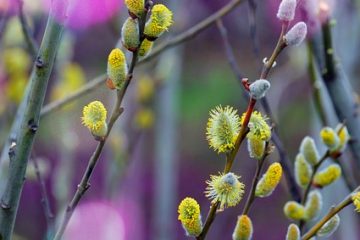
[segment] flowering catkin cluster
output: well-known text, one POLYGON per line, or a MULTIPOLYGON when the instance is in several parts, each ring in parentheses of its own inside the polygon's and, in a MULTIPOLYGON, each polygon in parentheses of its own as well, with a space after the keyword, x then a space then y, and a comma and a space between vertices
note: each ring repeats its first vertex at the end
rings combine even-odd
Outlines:
POLYGON ((196 200, 192 198, 188 197, 184 199, 183 199, 179 205, 178 208, 178 220, 180 220, 184 229, 186 232, 188 236, 197 236, 201 233, 202 229, 202 224, 200 212, 200 207, 196 200))
POLYGON ((126 80, 128 69, 124 53, 118 48, 114 48, 110 53, 108 57, 107 72, 108 78, 112 81, 115 86, 115 88, 120 89, 122 88, 126 80))
POLYGON ((324 127, 320 132, 320 137, 325 146, 333 153, 335 152, 340 153, 344 151, 348 142, 350 138, 347 128, 341 124, 338 124, 335 129, 334 129, 330 127, 324 127))
POLYGON ((210 180, 206 182, 208 186, 207 187, 205 193, 206 197, 208 197, 214 203, 220 202, 220 208, 218 209, 222 210, 227 207, 232 207, 237 205, 241 201, 244 191, 244 184, 238 180, 240 177, 231 172, 226 174, 212 175, 210 176, 210 180))

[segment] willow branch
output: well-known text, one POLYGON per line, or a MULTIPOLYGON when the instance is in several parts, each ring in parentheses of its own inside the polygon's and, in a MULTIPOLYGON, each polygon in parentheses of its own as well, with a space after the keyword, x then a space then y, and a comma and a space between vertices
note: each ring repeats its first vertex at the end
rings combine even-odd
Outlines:
MULTIPOLYGON (((121 105, 130 83, 133 77, 133 73, 138 59, 138 49, 132 55, 132 59, 124 85, 121 90, 117 90, 116 101, 115 105, 109 120, 108 126, 108 130, 106 135, 98 144, 95 150, 89 160, 88 165, 85 171, 74 195, 67 207, 62 221, 55 235, 54 240, 59 240, 61 239, 68 224, 72 216, 75 209, 80 201, 82 197, 85 193, 90 187, 90 178, 102 152, 102 151, 110 133, 115 123, 124 110, 121 105)), ((140 46, 144 39, 143 34, 144 27, 146 22, 147 12, 139 20, 139 27, 141 35, 140 38, 140 46)))
MULTIPOLYGON (((200 22, 184 32, 178 35, 171 39, 166 41, 155 48, 152 51, 147 57, 139 60, 137 65, 140 65, 152 59, 164 51, 170 48, 178 45, 195 37, 200 33, 212 25, 218 19, 226 15, 236 8, 240 3, 244 2, 244 0, 231 0, 228 4, 200 22)), ((48 115, 50 113, 59 109, 80 97, 87 94, 92 92, 98 87, 102 85, 107 75, 103 74, 98 76, 91 80, 81 88, 77 91, 65 98, 53 102, 45 106, 42 112, 42 116, 48 115)))
MULTIPOLYGON (((231 169, 236 156, 239 149, 249 130, 248 125, 257 100, 251 97, 250 97, 248 105, 243 122, 242 124, 233 149, 230 153, 226 155, 226 162, 223 173, 228 173, 231 169)), ((260 79, 266 79, 277 57, 280 53, 286 46, 286 42, 284 41, 283 37, 287 28, 287 24, 283 24, 282 28, 276 47, 275 47, 271 56, 269 60, 265 63, 260 75, 260 79)), ((216 211, 219 205, 219 202, 212 205, 205 221, 204 227, 203 227, 202 231, 198 237, 195 238, 198 240, 204 240, 216 216, 216 211)))
MULTIPOLYGON (((271 138, 274 144, 277 149, 280 156, 280 162, 282 166, 284 171, 285 177, 288 187, 293 199, 297 201, 301 201, 300 193, 296 185, 296 182, 292 172, 290 169, 290 160, 288 157, 283 144, 280 139, 277 132, 277 128, 275 128, 272 134, 271 138)), ((242 83, 243 75, 236 61, 234 51, 232 47, 228 38, 226 27, 225 27, 222 22, 220 18, 217 22, 217 25, 221 35, 223 42, 225 50, 226 55, 233 72, 242 87, 242 83)), ((277 125, 270 106, 268 102, 266 96, 260 100, 260 104, 263 108, 267 116, 271 119, 272 123, 276 126, 277 125)), ((242 91, 244 98, 247 99, 249 95, 244 91, 242 91)))
MULTIPOLYGON (((38 56, 34 64, 32 73, 30 79, 29 94, 25 105, 25 109, 22 113, 22 120, 20 126, 19 133, 13 145, 15 147, 11 153, 11 158, 9 170, 9 174, 4 192, 1 199, 0 218, 0 237, 4 240, 10 240, 12 235, 19 203, 20 197, 22 191, 27 163, 31 152, 34 139, 38 128, 40 116, 40 111, 44 100, 48 82, 50 77, 63 30, 63 25, 53 18, 52 12, 50 12, 43 39, 40 47, 38 56)), ((56 9, 61 12, 65 12, 65 9, 56 9)))
POLYGON ((315 235, 320 228, 334 216, 338 213, 343 209, 352 203, 352 195, 360 190, 360 187, 356 187, 358 188, 356 189, 350 194, 341 202, 337 205, 332 207, 326 215, 310 229, 307 233, 303 235, 301 239, 304 240, 308 240, 315 235))

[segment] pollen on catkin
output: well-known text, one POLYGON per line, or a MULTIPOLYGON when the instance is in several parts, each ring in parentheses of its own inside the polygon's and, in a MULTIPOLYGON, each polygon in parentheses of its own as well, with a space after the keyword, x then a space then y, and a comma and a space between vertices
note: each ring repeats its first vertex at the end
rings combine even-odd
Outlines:
POLYGON ((343 124, 338 124, 335 129, 336 133, 337 132, 339 139, 339 145, 337 149, 336 150, 341 152, 345 150, 346 147, 349 140, 350 140, 350 136, 347 127, 342 125, 343 124))
POLYGON ((229 106, 227 106, 224 108, 221 106, 217 106, 216 108, 210 111, 210 117, 208 120, 206 133, 209 146, 219 153, 231 151, 234 147, 236 140, 240 130, 240 122, 239 117, 236 110, 229 106))
POLYGON ((127 71, 127 66, 125 56, 123 52, 118 48, 114 48, 110 53, 108 57, 107 72, 108 77, 111 79, 117 89, 121 89, 123 86, 126 79, 127 71))
POLYGON ((316 146, 314 141, 311 137, 307 136, 302 140, 302 141, 300 145, 300 151, 303 155, 305 158, 305 159, 309 164, 314 165, 319 161, 319 154, 316 146))
POLYGON ((107 126, 106 121, 107 111, 103 104, 99 101, 93 101, 87 105, 83 108, 83 112, 82 121, 83 125, 87 127, 91 132, 94 136, 103 137, 106 135, 107 131, 107 126))
POLYGON ((295 179, 298 185, 303 188, 306 188, 310 181, 312 173, 313 172, 311 167, 304 157, 303 154, 299 153, 298 154, 296 157, 294 167, 295 179))
POLYGON ((355 207, 355 211, 359 212, 360 214, 360 192, 357 192, 352 195, 352 200, 355 207))
POLYGON ((303 22, 298 22, 286 33, 284 37, 285 41, 288 46, 299 46, 304 40, 307 34, 307 25, 303 22))
POLYGON ((294 201, 288 201, 285 205, 283 210, 286 217, 292 220, 300 220, 304 218, 305 212, 304 206, 294 201))
POLYGON ((326 238, 330 236, 336 231, 340 224, 340 218, 337 213, 321 227, 316 234, 319 237, 326 238))
POLYGON ((314 184, 320 187, 324 187, 336 181, 341 175, 341 169, 339 165, 337 164, 332 164, 328 166, 328 167, 321 171, 315 174, 314 180, 314 184))
POLYGON ((139 30, 138 19, 132 19, 130 16, 124 23, 122 27, 121 34, 121 40, 124 47, 130 51, 134 51, 139 47, 140 43, 140 37, 139 30))
POLYGON ((333 150, 337 149, 340 143, 340 140, 336 132, 332 128, 328 127, 324 127, 320 132, 320 137, 323 143, 326 145, 329 150, 333 150))
POLYGON ((277 14, 277 18, 281 20, 281 21, 285 21, 289 22, 293 20, 295 16, 296 4, 296 0, 282 0, 279 6, 277 14))
POLYGON ((262 140, 258 138, 248 138, 247 141, 248 150, 250 157, 255 159, 260 160, 263 156, 265 152, 265 148, 266 144, 265 141, 262 140))
POLYGON ((257 100, 262 98, 265 97, 266 93, 270 88, 271 85, 269 81, 265 79, 259 79, 257 80, 251 84, 250 83, 249 89, 250 95, 252 98, 257 99, 257 100))
POLYGON ((282 172, 282 168, 280 164, 276 162, 270 165, 266 172, 262 177, 258 183, 256 187, 255 195, 259 197, 266 197, 270 195, 274 190, 280 181, 281 180, 282 172))
POLYGON ((210 180, 206 181, 207 185, 208 185, 206 189, 205 194, 213 203, 219 202, 220 204, 219 210, 222 210, 227 207, 232 207, 238 204, 241 200, 243 196, 244 190, 244 184, 238 180, 240 177, 231 172, 226 174, 212 175, 210 176, 210 180))
POLYGON ((250 240, 252 239, 253 231, 253 227, 251 219, 246 215, 240 215, 242 216, 238 216, 238 218, 234 231, 232 235, 232 240, 250 240))
POLYGON ((178 208, 178 220, 180 220, 185 231, 188 236, 192 236, 196 237, 197 236, 201 233, 202 229, 202 222, 200 212, 200 207, 196 200, 192 198, 188 197, 184 199, 183 199, 179 205, 178 208))
POLYGON ((305 206, 305 218, 307 221, 315 219, 319 214, 322 208, 322 196, 319 190, 314 190, 310 192, 307 200, 305 206))
MULTIPOLYGON (((268 141, 271 137, 271 130, 270 126, 266 123, 267 118, 262 116, 261 112, 255 111, 254 111, 251 116, 248 126, 250 130, 248 134, 247 135, 248 138, 256 138, 260 139, 264 141, 268 141)), ((240 120, 241 124, 243 124, 246 114, 244 112, 240 120)))
POLYGON ((144 13, 145 3, 145 1, 143 0, 125 0, 125 3, 129 11, 135 15, 139 17, 140 16, 144 13))
POLYGON ((146 39, 144 39, 140 46, 138 53, 139 56, 142 57, 146 57, 151 51, 154 44, 154 42, 152 41, 150 41, 146 39))
POLYGON ((172 13, 165 5, 161 4, 157 4, 155 5, 154 5, 151 11, 151 15, 145 26, 144 33, 145 34, 147 38, 153 39, 159 37, 163 32, 167 31, 170 26, 171 26, 173 22, 172 17, 172 13))
POLYGON ((286 240, 299 240, 301 239, 300 232, 300 231, 297 225, 295 224, 290 224, 288 228, 286 236, 286 240))

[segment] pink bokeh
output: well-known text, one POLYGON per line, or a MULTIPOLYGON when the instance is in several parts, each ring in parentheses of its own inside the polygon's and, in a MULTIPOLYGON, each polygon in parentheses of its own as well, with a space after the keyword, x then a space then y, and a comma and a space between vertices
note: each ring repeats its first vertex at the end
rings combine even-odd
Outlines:
MULTIPOLYGON (((112 17, 119 11, 122 5, 122 0, 69 0, 68 3, 67 18, 66 22, 67 26, 73 29, 83 29, 98 24, 108 21, 112 17)), ((62 12, 61 14, 64 1, 62 0, 42 0, 48 10, 52 1, 55 7, 55 14, 56 18, 60 21, 65 21, 62 12)))
POLYGON ((92 202, 84 204, 78 206, 72 217, 66 230, 64 235, 64 239, 71 240, 97 240, 101 239, 106 240, 125 240, 125 225, 124 220, 122 216, 118 210, 109 204, 104 202, 92 202))

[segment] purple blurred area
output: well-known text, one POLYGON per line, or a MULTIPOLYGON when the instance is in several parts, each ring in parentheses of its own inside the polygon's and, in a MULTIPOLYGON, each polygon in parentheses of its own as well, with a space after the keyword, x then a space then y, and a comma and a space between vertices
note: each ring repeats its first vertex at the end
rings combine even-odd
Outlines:
MULTIPOLYGON (((182 199, 189 196, 194 198, 200 203, 202 219, 205 220, 210 204, 204 193, 209 175, 218 173, 223 169, 225 158, 210 149, 206 140, 206 125, 210 110, 219 104, 234 106, 240 114, 246 110, 247 102, 242 95, 242 88, 229 66, 219 31, 215 24, 197 36, 172 50, 168 50, 157 58, 136 68, 134 78, 125 100, 124 111, 114 129, 91 179, 91 186, 82 199, 65 234, 64 240, 178 240, 187 239, 178 218, 177 207, 182 199), (144 103, 139 101, 138 81, 147 77, 156 85, 154 95, 144 103), (147 129, 138 128, 134 120, 137 113, 144 108, 152 109, 156 122, 147 129), (179 72, 175 77, 170 72, 179 72)), ((67 205, 74 193, 97 143, 85 127, 81 125, 82 107, 92 101, 101 99, 110 114, 115 98, 115 93, 106 88, 104 84, 92 93, 79 99, 72 105, 50 114, 42 119, 32 154, 45 166, 41 173, 44 179, 52 212, 57 226, 67 205)), ((68 63, 75 63, 82 67, 87 82, 106 71, 107 57, 112 48, 119 45, 121 27, 128 14, 122 0, 77 0, 72 2, 68 27, 64 34, 64 43, 58 55, 58 62, 52 75, 45 104, 54 101, 52 93, 63 79, 64 66, 68 63)), ((307 67, 307 48, 304 44, 298 48, 287 49, 277 60, 277 64, 270 76, 272 86, 267 96, 276 119, 278 131, 292 164, 303 136, 312 135, 319 144, 318 132, 321 126, 312 98, 312 90, 307 67)), ((257 79, 265 57, 269 56, 276 43, 280 28, 276 13, 280 0, 256 1, 256 15, 252 16, 248 1, 244 1, 240 6, 222 19, 242 74, 252 81, 257 79), (252 17, 255 21, 256 32, 253 40, 250 33, 253 28, 252 17)), ((337 20, 334 37, 335 46, 354 87, 354 92, 359 92, 359 51, 354 51, 360 42, 360 30, 349 25, 349 17, 357 27, 360 22, 359 15, 360 1, 337 1, 334 14, 337 20)), ((271 197, 256 200, 249 214, 254 226, 254 240, 275 240, 284 239, 290 221, 283 215, 283 206, 291 197, 284 178, 271 197)), ((29 161, 29 175, 23 189, 15 230, 16 239, 33 240, 46 239, 47 223, 43 208, 40 184, 33 172, 32 161, 29 161)), ((15 47, 11 40, 22 35, 15 27, 9 37, 3 37, 6 31, 4 12, 10 8, 6 20, 9 27, 12 20, 16 21, 15 0, 0 0, 0 50, 1 54, 0 71, 0 147, 4 144, 18 103, 10 98, 7 92, 11 91, 3 59, 5 49, 15 47)), ((154 1, 168 5, 174 12, 174 26, 155 42, 155 47, 189 28, 225 5, 228 1, 210 0, 154 1)), ((238 216, 241 212, 245 202, 244 198, 238 206, 227 209, 217 216, 208 236, 208 240, 230 239, 238 216)), ((45 27, 49 1, 24 0, 24 8, 36 40, 39 44, 45 27)), ((233 170, 245 184, 245 197, 249 190, 256 166, 255 160, 249 158, 245 143, 237 155, 233 170)), ((331 205, 340 201, 347 194, 338 190, 345 189, 342 183, 325 190, 328 199, 324 204, 324 214, 331 205)), ((341 228, 330 239, 360 240, 360 228, 347 229, 341 228)), ((354 215, 351 221, 344 215, 344 226, 359 226, 359 217, 354 215)), ((4 184, 7 168, 0 163, 0 186, 4 184)), ((270 157, 265 166, 280 159, 276 150, 270 157)), ((310 34, 316 34, 321 29, 315 25, 310 34)), ((303 18, 298 8, 296 21, 303 18)), ((20 41, 19 47, 26 50, 25 43, 20 41)), ((333 117, 331 123, 335 126, 337 120, 333 117)), ((355 176, 359 181, 359 175, 355 168, 355 176)), ((307 0, 300 0, 298 4, 303 4, 307 0)))

